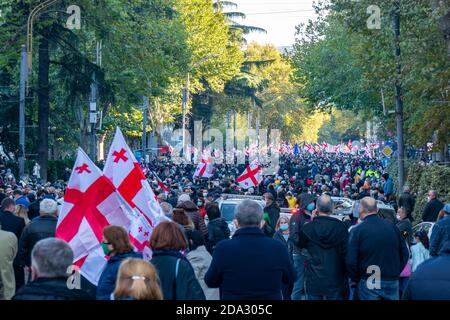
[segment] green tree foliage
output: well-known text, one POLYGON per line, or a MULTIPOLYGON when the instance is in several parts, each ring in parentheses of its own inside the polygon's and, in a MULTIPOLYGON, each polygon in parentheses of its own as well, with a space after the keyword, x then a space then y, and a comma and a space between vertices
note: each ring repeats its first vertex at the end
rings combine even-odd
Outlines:
POLYGON ((240 48, 240 44, 229 37, 229 28, 226 22, 225 16, 219 11, 214 11, 212 0, 178 0, 176 6, 180 13, 181 19, 188 35, 187 42, 190 54, 190 58, 188 70, 190 74, 190 90, 195 93, 203 89, 205 83, 212 91, 220 92, 224 89, 225 82, 233 78, 239 71, 243 58, 240 48))
MULTIPOLYGON (((430 190, 436 191, 439 199, 445 203, 450 203, 450 190, 448 187, 448 181, 450 181, 450 167, 439 165, 424 165, 423 163, 415 161, 406 161, 406 184, 410 187, 412 194, 414 194, 416 198, 416 202, 413 214, 414 219, 417 223, 422 221, 422 214, 427 201, 427 195, 430 190)), ((392 161, 387 169, 390 175, 397 184, 397 161, 392 161)), ((401 194, 400 193, 396 184, 395 189, 397 194, 401 194)))
MULTIPOLYGON (((392 28, 393 14, 393 0, 381 0, 376 3, 381 9, 381 29, 368 29, 367 22, 369 16, 366 12, 367 8, 375 3, 369 0, 352 1, 344 0, 319 1, 316 9, 321 17, 317 22, 298 27, 293 63, 296 68, 296 78, 300 92, 309 107, 327 110, 334 107, 363 113, 369 118, 382 114, 381 96, 380 91, 384 91, 387 109, 394 109, 394 85, 397 79, 396 72, 397 62, 394 55, 395 40, 392 28)), ((404 109, 407 143, 421 147, 435 135, 435 147, 440 148, 449 143, 450 121, 450 108, 448 90, 450 75, 450 61, 447 55, 447 45, 440 27, 440 20, 449 8, 434 1, 425 1, 401 0, 401 56, 404 109)), ((387 128, 394 128, 394 118, 385 118, 387 128)))

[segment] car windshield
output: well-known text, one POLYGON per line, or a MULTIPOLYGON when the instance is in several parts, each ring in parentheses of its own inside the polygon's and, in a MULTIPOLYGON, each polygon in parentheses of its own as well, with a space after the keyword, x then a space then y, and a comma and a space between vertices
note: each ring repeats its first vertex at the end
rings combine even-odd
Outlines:
POLYGON ((231 222, 234 218, 234 215, 236 204, 223 204, 221 207, 221 217, 223 217, 227 222, 231 222))

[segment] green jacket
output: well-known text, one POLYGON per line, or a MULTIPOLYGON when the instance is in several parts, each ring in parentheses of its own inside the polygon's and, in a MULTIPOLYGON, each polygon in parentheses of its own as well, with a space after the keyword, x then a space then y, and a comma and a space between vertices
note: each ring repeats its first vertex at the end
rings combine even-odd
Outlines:
POLYGON ((18 242, 16 237, 13 233, 1 230, 0 231, 0 300, 3 299, 10 300, 14 296, 15 292, 15 279, 13 266, 13 262, 17 253, 18 247, 18 242))

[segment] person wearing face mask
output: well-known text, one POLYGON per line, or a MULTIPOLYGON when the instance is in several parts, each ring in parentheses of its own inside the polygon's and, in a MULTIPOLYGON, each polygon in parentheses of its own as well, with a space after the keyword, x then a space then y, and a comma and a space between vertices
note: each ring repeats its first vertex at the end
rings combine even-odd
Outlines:
POLYGON ((206 213, 205 205, 205 201, 204 198, 198 198, 197 203, 198 210, 203 219, 205 219, 206 213))
POLYGON ((135 252, 133 247, 129 239, 128 232, 123 227, 110 225, 104 228, 103 231, 103 240, 101 244, 104 254, 110 257, 100 277, 98 284, 96 295, 96 300, 110 300, 111 295, 114 291, 119 268, 122 261, 128 258, 142 258, 142 254, 135 252))
POLYGON ((347 225, 343 222, 330 216, 333 211, 333 201, 329 195, 321 195, 316 202, 316 208, 313 212, 314 219, 309 223, 305 224, 302 229, 299 238, 298 247, 305 249, 305 289, 307 300, 342 300, 346 298, 348 290, 347 275, 345 267, 345 258, 347 247, 348 236, 347 225))
POLYGON ((282 290, 283 285, 290 285, 296 280, 296 275, 289 257, 286 247, 278 241, 264 235, 261 229, 263 214, 262 207, 254 200, 244 200, 236 207, 234 223, 238 229, 230 240, 222 241, 215 247, 211 264, 204 278, 206 285, 211 288, 220 288, 221 294, 221 300, 283 300, 282 290))
MULTIPOLYGON (((277 222, 275 229, 276 231, 272 239, 282 242, 285 246, 288 251, 291 262, 293 263, 292 256, 292 244, 289 240, 289 218, 285 215, 281 215, 277 222)), ((293 287, 293 283, 289 285, 285 285, 282 290, 283 296, 283 300, 291 300, 292 291, 293 287)))

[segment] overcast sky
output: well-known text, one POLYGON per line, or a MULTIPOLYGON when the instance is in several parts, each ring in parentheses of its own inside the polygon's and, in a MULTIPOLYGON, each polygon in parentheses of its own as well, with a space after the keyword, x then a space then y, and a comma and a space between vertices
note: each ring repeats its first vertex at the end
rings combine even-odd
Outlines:
POLYGON ((294 42, 295 26, 302 22, 306 22, 310 19, 315 19, 315 14, 312 7, 313 0, 231 0, 239 5, 234 9, 229 9, 226 11, 237 11, 245 13, 247 17, 244 21, 240 20, 236 22, 263 28, 267 30, 267 34, 259 33, 252 33, 246 37, 249 42, 254 41, 261 43, 273 43, 276 47, 285 46, 291 46, 294 42))

